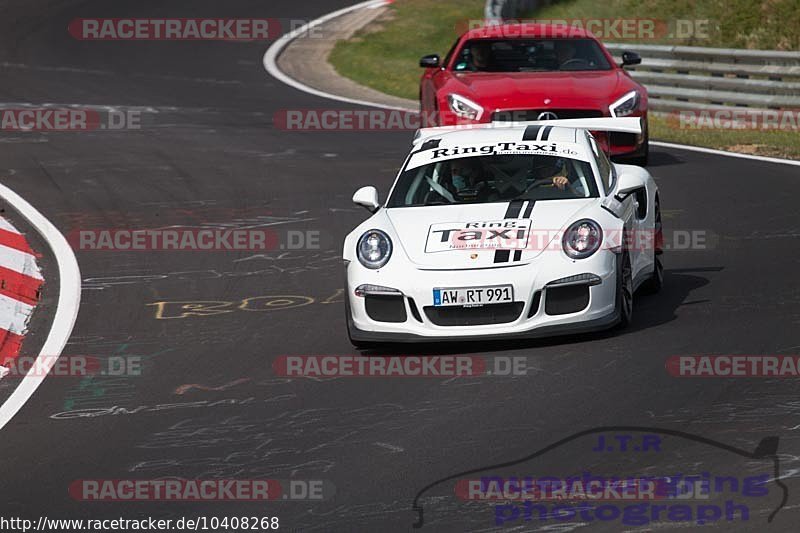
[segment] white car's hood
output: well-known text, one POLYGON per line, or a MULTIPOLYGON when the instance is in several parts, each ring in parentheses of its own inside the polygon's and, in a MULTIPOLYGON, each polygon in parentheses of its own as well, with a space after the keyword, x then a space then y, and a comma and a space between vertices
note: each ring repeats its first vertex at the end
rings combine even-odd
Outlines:
POLYGON ((526 218, 528 204, 503 202, 499 203, 393 208, 385 210, 385 214, 400 242, 395 244, 401 246, 412 262, 422 268, 453 269, 499 267, 524 264, 542 253, 561 253, 560 234, 568 224, 581 217, 580 212, 589 210, 600 201, 596 198, 589 199, 543 200, 535 202, 526 218), (508 252, 498 252, 496 246, 504 236, 510 239, 502 241, 504 248, 514 247, 508 252))

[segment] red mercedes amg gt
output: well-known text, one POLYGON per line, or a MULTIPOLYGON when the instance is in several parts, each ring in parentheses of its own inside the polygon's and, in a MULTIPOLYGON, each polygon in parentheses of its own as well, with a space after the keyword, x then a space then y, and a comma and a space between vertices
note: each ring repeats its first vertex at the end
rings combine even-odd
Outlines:
POLYGON ((642 135, 621 133, 611 134, 609 140, 611 156, 642 165, 647 165, 649 150, 647 120, 647 90, 631 78, 622 67, 642 63, 639 55, 633 52, 623 52, 621 65, 617 65, 609 52, 592 34, 579 29, 537 24, 507 24, 486 26, 469 31, 460 37, 443 61, 438 55, 427 55, 420 60, 420 65, 426 69, 421 79, 420 96, 422 116, 428 126, 494 122, 601 117, 642 117, 642 135))

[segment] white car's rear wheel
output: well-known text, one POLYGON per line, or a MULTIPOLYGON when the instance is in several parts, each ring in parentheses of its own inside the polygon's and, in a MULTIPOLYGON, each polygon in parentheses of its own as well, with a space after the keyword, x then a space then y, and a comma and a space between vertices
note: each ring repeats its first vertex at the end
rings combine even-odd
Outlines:
POLYGON ((629 252, 625 251, 622 254, 618 264, 617 274, 616 306, 619 319, 619 326, 622 328, 626 327, 631 323, 633 314, 633 286, 632 271, 629 252))
POLYGON ((656 197, 655 207, 654 240, 654 270, 650 278, 643 284, 642 289, 647 293, 653 294, 659 292, 663 286, 663 265, 661 259, 662 249, 663 245, 662 224, 660 207, 660 203, 658 197, 656 197))

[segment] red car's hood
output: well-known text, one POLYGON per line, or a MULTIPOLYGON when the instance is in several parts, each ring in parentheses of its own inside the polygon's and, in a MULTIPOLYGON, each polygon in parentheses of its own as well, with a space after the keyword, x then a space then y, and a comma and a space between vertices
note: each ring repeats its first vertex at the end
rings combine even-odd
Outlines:
POLYGON ((532 109, 547 108, 606 109, 612 98, 618 95, 624 84, 631 81, 616 70, 603 71, 498 73, 453 73, 453 92, 463 92, 465 96, 476 101, 488 109, 532 109))

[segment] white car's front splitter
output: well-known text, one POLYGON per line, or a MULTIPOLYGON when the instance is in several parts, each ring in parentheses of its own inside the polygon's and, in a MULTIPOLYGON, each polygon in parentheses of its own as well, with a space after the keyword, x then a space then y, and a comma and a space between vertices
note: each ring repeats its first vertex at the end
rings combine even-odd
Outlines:
POLYGON ((546 253, 527 264, 484 269, 442 270, 386 268, 378 270, 370 270, 355 262, 349 263, 347 269, 347 291, 351 336, 354 340, 395 342, 437 340, 451 340, 499 337, 534 337, 604 329, 616 323, 617 255, 606 249, 587 259, 571 260, 560 254, 551 256, 546 253), (513 304, 487 304, 480 307, 443 307, 434 305, 434 289, 493 286, 513 285, 513 304), (374 285, 399 291, 394 295, 356 296, 356 289, 363 285, 374 285), (552 283, 573 276, 585 276, 567 283, 552 283))

